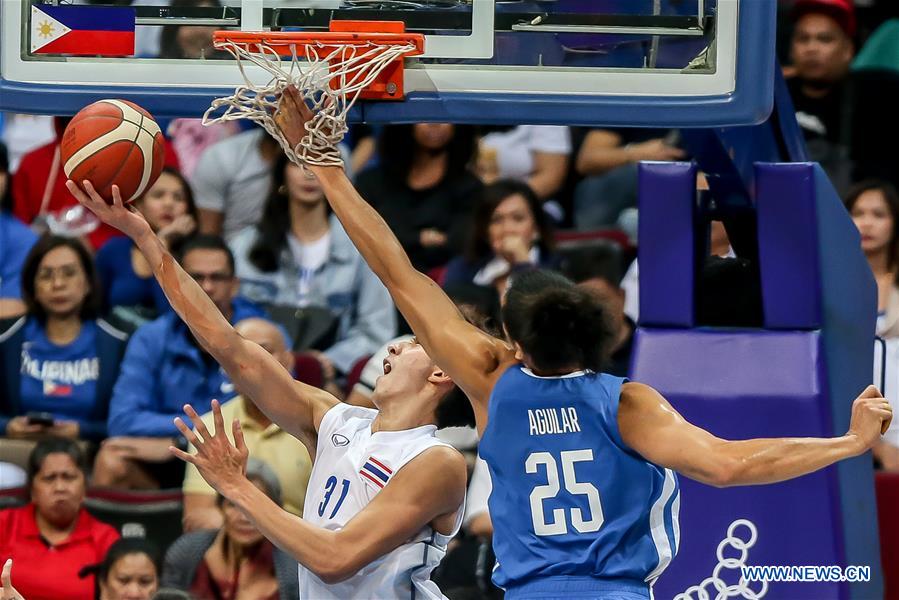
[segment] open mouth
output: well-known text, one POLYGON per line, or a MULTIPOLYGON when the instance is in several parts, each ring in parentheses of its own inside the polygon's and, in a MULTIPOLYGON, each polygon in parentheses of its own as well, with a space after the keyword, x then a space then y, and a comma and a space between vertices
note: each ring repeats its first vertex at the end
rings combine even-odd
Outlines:
POLYGON ((391 371, 392 367, 387 358, 385 358, 383 362, 383 371, 385 375, 389 373, 391 371))

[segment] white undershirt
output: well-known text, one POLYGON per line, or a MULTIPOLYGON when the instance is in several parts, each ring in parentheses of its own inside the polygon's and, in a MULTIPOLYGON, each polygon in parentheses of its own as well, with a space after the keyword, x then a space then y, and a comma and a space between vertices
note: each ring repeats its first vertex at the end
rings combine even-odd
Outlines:
POLYGON ((331 234, 328 232, 317 240, 307 243, 301 242, 291 234, 288 235, 288 244, 296 265, 299 269, 299 275, 297 282, 298 296, 302 305, 306 303, 311 290, 312 282, 316 272, 326 263, 329 255, 331 234))

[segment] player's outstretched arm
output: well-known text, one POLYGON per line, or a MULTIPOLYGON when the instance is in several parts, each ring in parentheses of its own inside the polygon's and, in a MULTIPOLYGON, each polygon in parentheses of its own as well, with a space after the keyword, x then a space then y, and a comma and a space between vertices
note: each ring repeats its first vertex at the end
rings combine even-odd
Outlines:
POLYGON ((653 388, 639 383, 627 383, 622 388, 618 414, 619 431, 624 442, 651 462, 669 468, 698 481, 719 487, 774 483, 811 473, 841 460, 862 454, 874 445, 889 426, 892 416, 889 404, 874 386, 869 386, 853 403, 850 429, 845 435, 832 438, 762 438, 739 441, 723 440, 688 422, 653 388))
MULTIPOLYGON (((437 284, 414 268, 397 238, 377 212, 358 193, 341 168, 306 166, 318 177, 332 208, 355 245, 373 271, 387 287, 400 311, 427 352, 467 394, 474 407, 479 429, 486 423, 486 405, 495 375, 502 365, 512 361, 514 354, 505 343, 488 335, 466 321, 454 304, 437 284)), ((306 134, 305 125, 313 115, 292 85, 285 90, 276 119, 287 140, 294 145, 306 134)))
POLYGON ((132 239, 152 267, 155 276, 177 314, 188 326, 205 350, 219 362, 237 386, 251 396, 256 404, 275 422, 314 449, 315 432, 324 413, 338 401, 325 391, 295 381, 282 365, 260 346, 241 337, 198 284, 177 262, 141 215, 123 205, 117 186, 113 186, 114 204, 110 205, 96 193, 89 181, 83 182, 83 190, 69 180, 66 186, 74 196, 104 222, 120 230, 132 239))
MULTIPOLYGON (((194 432, 178 418, 176 425, 197 450, 195 456, 173 448, 178 457, 195 465, 209 484, 243 511, 263 535, 328 584, 347 580, 371 562, 404 544, 425 526, 431 524, 447 535, 453 527, 457 511, 462 509, 467 473, 466 461, 459 452, 441 445, 426 450, 395 473, 389 482, 367 506, 338 531, 324 529, 297 518, 279 507, 244 475, 248 454, 238 420, 231 424, 235 444, 230 442, 224 432, 225 426, 219 404, 213 402, 214 432, 210 433, 194 410, 186 405, 185 410, 194 427, 194 432)), ((340 501, 336 492, 329 502, 319 508, 330 512, 340 511, 340 501)), ((359 478, 349 485, 366 485, 359 478)))

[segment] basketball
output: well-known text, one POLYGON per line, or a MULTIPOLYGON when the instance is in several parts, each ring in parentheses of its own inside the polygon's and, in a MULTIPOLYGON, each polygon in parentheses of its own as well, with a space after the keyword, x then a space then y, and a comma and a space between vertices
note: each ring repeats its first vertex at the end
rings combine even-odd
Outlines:
POLYGON ((65 175, 80 185, 86 178, 101 196, 112 203, 112 184, 118 185, 123 199, 126 203, 134 200, 150 187, 160 174, 164 161, 163 136, 159 127, 148 112, 135 104, 124 100, 108 99, 90 104, 76 114, 65 130, 60 145, 61 159, 65 175))

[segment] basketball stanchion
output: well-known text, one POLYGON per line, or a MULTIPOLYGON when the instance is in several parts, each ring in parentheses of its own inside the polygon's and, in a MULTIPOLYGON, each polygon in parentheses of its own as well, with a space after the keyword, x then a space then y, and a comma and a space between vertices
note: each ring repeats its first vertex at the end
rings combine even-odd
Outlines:
POLYGON ((246 118, 261 125, 281 144, 291 161, 323 166, 343 164, 336 146, 347 132, 346 116, 358 99, 396 100, 403 98, 403 57, 421 54, 424 49, 424 35, 405 33, 403 22, 332 21, 330 32, 254 32, 220 31, 214 35, 215 48, 229 51, 236 59, 245 84, 236 88, 233 95, 215 100, 203 117, 203 124, 209 124, 246 118), (281 92, 290 85, 294 85, 315 116, 306 124, 307 134, 295 148, 285 139, 273 120, 281 92), (270 79, 262 85, 254 84, 246 70, 247 63, 262 68, 270 79))
POLYGON ((711 576, 703 580, 700 584, 692 586, 683 592, 675 596, 673 600, 724 600, 728 598, 743 598, 747 600, 759 600, 765 596, 768 590, 768 582, 762 580, 760 590, 754 590, 749 586, 750 582, 742 576, 741 568, 748 566, 747 562, 749 550, 756 543, 758 534, 757 529, 753 522, 746 519, 737 519, 728 527, 727 536, 719 543, 716 553, 718 562, 713 571, 711 576), (723 569, 736 570, 739 575, 738 583, 729 585, 721 576, 723 569), (736 530, 742 526, 749 530, 749 539, 745 540, 736 535, 736 530), (739 558, 724 557, 728 547, 740 552, 739 558), (711 585, 715 591, 706 589, 711 585))

